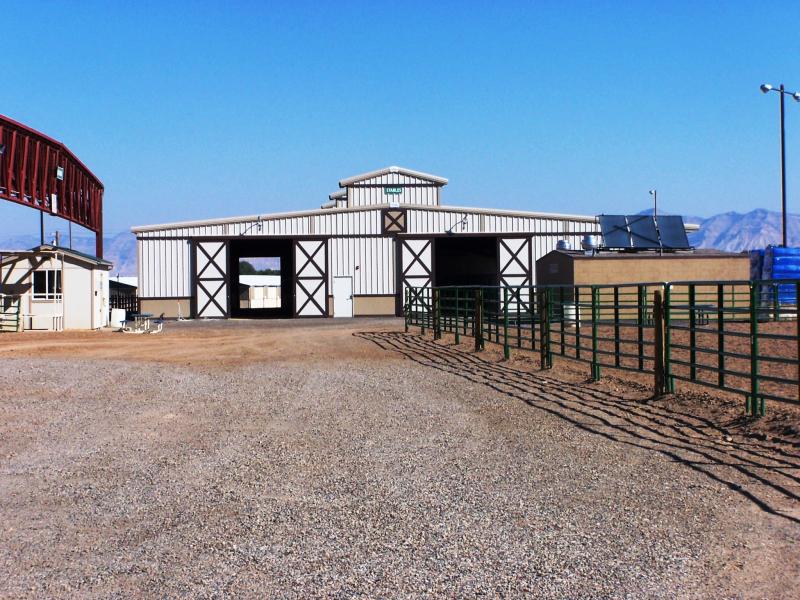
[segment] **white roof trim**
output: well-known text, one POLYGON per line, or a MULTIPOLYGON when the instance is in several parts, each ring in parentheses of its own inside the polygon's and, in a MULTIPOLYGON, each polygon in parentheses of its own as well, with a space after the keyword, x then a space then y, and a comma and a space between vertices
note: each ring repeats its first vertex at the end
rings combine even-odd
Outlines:
POLYGON ((396 173, 427 180, 442 185, 448 184, 448 179, 438 176, 397 166, 390 166, 381 169, 353 176, 339 181, 340 187, 344 187, 363 180, 391 173, 396 173))
POLYGON ((77 261, 101 267, 113 268, 113 263, 107 260, 91 256, 87 254, 67 248, 56 246, 49 244, 44 244, 28 250, 0 250, 0 255, 7 257, 18 256, 16 257, 30 256, 34 256, 50 254, 55 255, 61 254, 77 261))
POLYGON ((332 193, 328 196, 330 200, 334 200, 337 198, 341 198, 346 197, 347 193, 347 189, 342 189, 332 193))
MULTIPOLYGON (((151 231, 160 231, 172 229, 219 225, 235 223, 283 219, 296 217, 319 216, 336 213, 375 211, 387 208, 398 208, 386 203, 364 206, 322 209, 265 214, 235 217, 178 222, 151 225, 135 226, 130 229, 134 233, 141 233, 151 231)), ((508 216, 589 222, 597 222, 597 217, 593 216, 521 211, 471 207, 402 204, 401 207, 410 210, 448 212, 508 216)))

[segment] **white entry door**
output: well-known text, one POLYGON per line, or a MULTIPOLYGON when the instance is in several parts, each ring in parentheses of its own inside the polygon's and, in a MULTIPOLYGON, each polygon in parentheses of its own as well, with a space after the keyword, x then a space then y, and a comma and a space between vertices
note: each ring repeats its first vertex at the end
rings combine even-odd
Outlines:
POLYGON ((353 298, 352 294, 353 282, 351 276, 335 276, 333 280, 334 312, 334 317, 353 317, 353 298))

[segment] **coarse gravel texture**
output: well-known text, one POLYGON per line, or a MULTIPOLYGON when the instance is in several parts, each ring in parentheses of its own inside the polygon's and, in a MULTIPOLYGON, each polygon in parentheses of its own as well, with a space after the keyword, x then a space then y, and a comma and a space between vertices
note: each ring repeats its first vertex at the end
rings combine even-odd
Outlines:
MULTIPOLYGON (((0 567, 2 597, 526 597, 544 598, 789 597, 796 586, 800 530, 791 497, 773 500, 774 489, 756 490, 768 510, 735 489, 741 471, 723 464, 727 449, 711 445, 702 460, 720 463, 713 476, 686 463, 700 459, 684 449, 665 454, 645 421, 620 425, 617 415, 572 408, 559 382, 526 383, 516 392, 484 378, 481 363, 418 337, 386 332, 383 322, 357 322, 328 331, 329 354, 324 358, 287 347, 280 360, 249 355, 236 363, 182 365, 161 361, 72 358, 4 358, 0 364, 0 567), (615 438, 602 429, 610 423, 620 432, 615 438)), ((193 342, 213 354, 206 326, 160 344, 193 342)), ((798 458, 783 454, 783 469, 800 475, 798 458)), ((271 328, 258 331, 268 344, 271 328)))

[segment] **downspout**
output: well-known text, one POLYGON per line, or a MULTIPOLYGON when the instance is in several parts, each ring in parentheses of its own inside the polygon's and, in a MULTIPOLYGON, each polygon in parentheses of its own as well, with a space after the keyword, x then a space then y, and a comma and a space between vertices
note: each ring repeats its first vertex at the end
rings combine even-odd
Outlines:
POLYGON ((65 293, 64 291, 66 283, 65 276, 65 265, 64 254, 65 253, 61 252, 61 307, 60 330, 63 331, 64 329, 65 311, 65 293))

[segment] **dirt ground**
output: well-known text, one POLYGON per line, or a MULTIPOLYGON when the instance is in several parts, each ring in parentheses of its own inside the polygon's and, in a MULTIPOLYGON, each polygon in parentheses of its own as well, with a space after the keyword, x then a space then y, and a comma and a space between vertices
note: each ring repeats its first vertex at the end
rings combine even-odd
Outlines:
POLYGON ((587 382, 587 364, 557 359, 554 370, 539 372, 535 354, 517 351, 505 362, 497 345, 475 354, 468 345, 402 332, 402 321, 391 319, 249 322, 169 322, 164 333, 145 337, 104 331, 0 335, 0 597, 473 597, 792 597, 800 581, 800 442, 795 409, 770 406, 767 418, 743 419, 741 399, 687 386, 681 394, 654 401, 647 377, 605 370, 601 383, 587 382))

